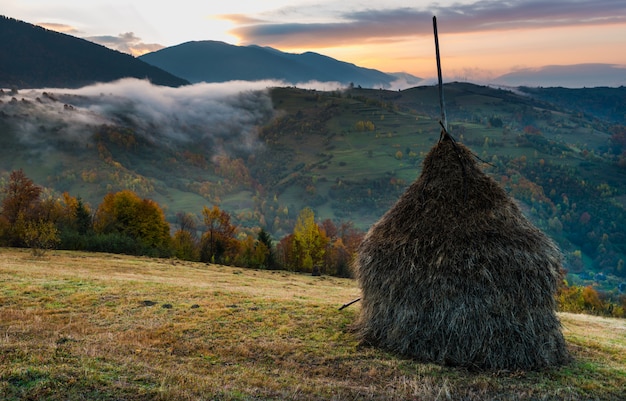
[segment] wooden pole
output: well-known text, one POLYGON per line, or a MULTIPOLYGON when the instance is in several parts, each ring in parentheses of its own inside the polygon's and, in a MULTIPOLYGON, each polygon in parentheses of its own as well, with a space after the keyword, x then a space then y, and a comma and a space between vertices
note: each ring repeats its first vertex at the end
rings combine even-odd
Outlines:
POLYGON ((448 130, 444 98, 443 88, 442 71, 441 66, 439 45, 438 36, 436 16, 433 16, 433 26, 435 42, 438 79, 439 94, 441 115, 441 123, 444 129, 444 131, 447 135, 447 128, 448 130))

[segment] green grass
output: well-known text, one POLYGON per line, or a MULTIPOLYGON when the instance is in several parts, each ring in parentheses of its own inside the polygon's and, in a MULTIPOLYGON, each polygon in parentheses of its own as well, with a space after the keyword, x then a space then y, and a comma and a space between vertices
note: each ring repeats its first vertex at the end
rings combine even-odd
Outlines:
POLYGON ((360 347, 350 328, 358 312, 358 303, 340 312, 337 307, 360 295, 353 280, 242 269, 196 263, 102 254, 53 252, 43 259, 33 259, 26 250, 0 249, 0 400, 59 400, 78 399, 101 400, 255 400, 278 399, 311 400, 321 399, 424 400, 464 399, 469 400, 576 400, 581 399, 614 400, 626 398, 626 321, 581 315, 561 314, 564 332, 576 361, 564 367, 537 372, 473 372, 412 361, 374 348, 360 347))

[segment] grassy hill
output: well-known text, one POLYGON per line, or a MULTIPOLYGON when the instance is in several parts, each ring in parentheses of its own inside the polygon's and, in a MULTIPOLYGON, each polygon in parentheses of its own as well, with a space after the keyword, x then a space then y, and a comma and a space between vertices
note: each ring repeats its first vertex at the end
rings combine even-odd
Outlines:
MULTIPOLYGON (((0 166, 5 173, 20 168, 38 184, 82 198, 96 207, 107 192, 130 189, 163 205, 171 222, 178 211, 199 214, 203 205, 218 205, 231 214, 241 228, 262 227, 277 239, 292 231, 298 212, 308 205, 319 220, 350 221, 363 231, 376 221, 419 174, 422 160, 440 135, 437 87, 432 86, 393 91, 356 88, 332 91, 319 91, 294 88, 265 88, 255 91, 225 92, 225 87, 203 84, 168 90, 141 83, 126 81, 72 93, 0 92, 0 144, 6 151, 0 166)), ((561 246, 571 282, 581 285, 595 285, 616 296, 618 285, 626 280, 626 237, 622 228, 626 225, 626 159, 617 136, 623 126, 578 107, 580 96, 567 106, 561 93, 557 104, 527 94, 457 82, 444 87, 451 134, 474 151, 483 162, 483 168, 520 202, 525 214, 561 246)), ((610 95, 626 99, 626 88, 616 88, 610 95)))
POLYGON ((102 254, 53 251, 44 259, 33 258, 28 251, 0 248, 0 398, 7 401, 28 399, 49 400, 83 399, 98 400, 167 400, 218 399, 223 400, 316 399, 427 400, 455 399, 476 400, 617 400, 626 398, 626 322, 622 320, 560 313, 564 334, 575 361, 563 367, 537 372, 475 372, 420 363, 359 345, 350 330, 360 304, 338 311, 340 305, 360 295, 353 280, 324 277, 314 277, 289 273, 240 269, 216 265, 102 254))

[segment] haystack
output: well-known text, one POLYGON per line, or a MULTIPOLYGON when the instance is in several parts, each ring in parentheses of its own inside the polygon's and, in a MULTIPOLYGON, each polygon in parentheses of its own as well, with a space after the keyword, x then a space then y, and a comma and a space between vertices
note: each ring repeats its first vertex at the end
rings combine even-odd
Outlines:
POLYGON ((557 315, 554 296, 561 276, 561 255, 554 243, 526 219, 516 204, 496 182, 482 172, 470 150, 454 140, 446 133, 425 158, 422 173, 393 206, 369 231, 359 249, 355 269, 362 292, 362 306, 357 326, 362 342, 421 360, 440 364, 485 369, 536 369, 565 363, 569 358, 557 315))

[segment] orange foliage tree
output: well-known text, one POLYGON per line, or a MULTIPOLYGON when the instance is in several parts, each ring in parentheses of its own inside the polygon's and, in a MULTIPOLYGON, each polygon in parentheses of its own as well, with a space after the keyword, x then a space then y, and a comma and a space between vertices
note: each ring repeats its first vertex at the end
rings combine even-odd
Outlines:
POLYGON ((321 223, 320 228, 325 234, 328 239, 327 248, 324 260, 324 269, 327 274, 336 275, 344 277, 350 277, 352 273, 351 268, 358 247, 362 240, 364 233, 354 227, 353 223, 341 223, 338 228, 330 219, 326 219, 321 223))
POLYGON ((224 211, 215 205, 211 208, 204 206, 202 211, 203 219, 206 229, 205 233, 202 235, 200 257, 201 261, 213 263, 230 263, 235 259, 239 251, 239 244, 235 236, 236 230, 236 226, 231 223, 231 215, 224 211))
POLYGON ((134 239, 143 247, 166 251, 170 246, 169 224, 165 219, 164 212, 157 203, 149 199, 140 199, 133 191, 124 190, 119 192, 106 194, 95 214, 94 229, 97 233, 118 233, 134 239))
POLYGON ((40 196, 42 192, 42 188, 37 186, 21 169, 11 172, 9 179, 2 191, 3 198, 2 203, 2 212, 0 216, 0 236, 4 244, 10 246, 21 246, 25 245, 24 238, 26 227, 30 221, 34 219, 41 201, 40 196))

